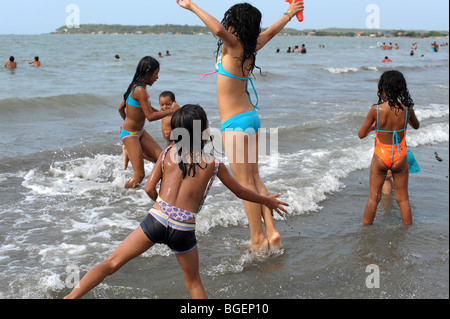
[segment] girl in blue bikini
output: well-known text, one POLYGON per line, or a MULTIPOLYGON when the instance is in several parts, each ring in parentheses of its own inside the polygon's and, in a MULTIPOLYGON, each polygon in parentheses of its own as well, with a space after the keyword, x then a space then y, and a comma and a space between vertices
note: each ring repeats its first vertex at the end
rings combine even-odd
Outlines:
MULTIPOLYGON (((293 1, 285 14, 276 22, 265 31, 261 33, 261 12, 250 4, 244 3, 235 5, 226 12, 221 23, 216 19, 200 8, 192 0, 177 0, 178 5, 196 14, 211 31, 219 38, 216 70, 218 74, 217 83, 217 93, 222 135, 226 152, 234 178, 242 185, 264 195, 268 194, 267 190, 259 175, 258 168, 258 130, 261 125, 259 117, 256 111, 258 98, 254 104, 249 93, 254 87, 250 77, 255 65, 256 53, 266 45, 274 36, 278 34, 297 13, 303 10, 303 1, 293 1), (244 154, 244 159, 238 162, 235 156, 244 154)), ((249 223, 251 238, 251 248, 256 251, 282 247, 280 236, 274 225, 273 217, 270 210, 259 204, 243 201, 249 223), (261 216, 264 220, 266 231, 266 236, 264 233, 261 216)))
POLYGON ((175 112, 171 120, 171 130, 183 129, 189 133, 185 142, 186 134, 175 136, 170 145, 161 154, 145 186, 145 191, 155 202, 146 218, 135 231, 131 233, 107 259, 90 270, 66 298, 80 298, 103 281, 105 277, 112 274, 118 270, 126 263, 152 247, 155 243, 166 244, 175 254, 184 274, 186 286, 193 298, 207 298, 199 273, 199 259, 197 243, 195 232, 195 221, 204 203, 209 190, 216 177, 239 198, 265 205, 270 210, 274 210, 282 216, 286 211, 281 205, 288 205, 276 199, 281 195, 263 196, 253 190, 243 187, 232 177, 223 163, 219 162, 212 156, 205 154, 203 150, 206 141, 202 139, 208 129, 208 120, 203 108, 197 105, 186 105, 175 112), (196 141, 201 141, 200 149, 196 152, 193 146, 196 141), (201 131, 196 132, 194 121, 200 122, 201 131), (158 195, 156 187, 161 180, 160 191, 158 195))
POLYGON ((133 79, 127 90, 119 107, 119 112, 124 121, 121 127, 121 139, 124 145, 124 153, 127 158, 124 163, 124 167, 126 170, 127 160, 131 161, 133 167, 134 173, 133 177, 125 184, 125 188, 132 188, 137 186, 141 183, 145 176, 144 163, 144 158, 155 163, 162 150, 152 137, 144 130, 145 121, 156 121, 174 113, 179 106, 174 102, 171 108, 165 111, 159 111, 152 107, 146 90, 146 86, 152 86, 158 78, 160 67, 159 62, 150 56, 146 56, 140 60, 133 79))

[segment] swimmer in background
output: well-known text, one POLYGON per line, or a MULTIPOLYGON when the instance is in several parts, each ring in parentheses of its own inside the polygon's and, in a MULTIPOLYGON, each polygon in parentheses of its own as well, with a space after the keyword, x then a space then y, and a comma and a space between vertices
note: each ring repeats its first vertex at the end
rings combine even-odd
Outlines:
POLYGON ((37 56, 35 56, 33 61, 30 61, 29 64, 33 64, 34 67, 39 67, 41 66, 41 62, 39 61, 39 57, 37 56))
MULTIPOLYGON (((169 91, 165 91, 161 93, 159 97, 160 111, 165 111, 169 109, 170 109, 174 102, 176 102, 175 96, 173 92, 169 91)), ((172 116, 169 115, 161 119, 161 126, 162 134, 168 145, 170 144, 170 135, 172 130, 171 127, 171 120, 172 116)))
POLYGON ((16 64, 14 56, 10 56, 9 61, 7 60, 5 61, 5 65, 3 65, 9 69, 13 69, 17 68, 17 62, 16 64))
POLYGON ((393 61, 386 56, 384 60, 381 61, 382 63, 391 62, 393 61))
POLYGON ((305 44, 302 44, 300 51, 301 54, 306 54, 307 53, 306 49, 305 44))

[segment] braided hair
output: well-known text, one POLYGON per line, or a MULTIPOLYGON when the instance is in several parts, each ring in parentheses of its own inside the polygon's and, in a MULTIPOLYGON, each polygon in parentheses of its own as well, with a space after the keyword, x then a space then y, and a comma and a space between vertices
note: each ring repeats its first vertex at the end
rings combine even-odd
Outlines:
POLYGON ((399 110, 403 110, 403 106, 409 107, 413 107, 414 103, 409 93, 407 86, 406 81, 402 73, 398 71, 394 70, 390 70, 383 73, 378 83, 378 104, 383 103, 383 92, 386 97, 388 101, 390 107, 399 110))
MULTIPOLYGON (((255 65, 257 40, 261 31, 261 22, 262 16, 260 11, 249 3, 241 3, 233 6, 227 11, 225 12, 223 20, 221 22, 225 29, 234 28, 234 33, 241 42, 243 46, 243 53, 241 57, 235 57, 240 60, 242 64, 242 71, 245 75, 244 64, 248 59, 250 61, 250 65, 247 71, 252 74, 254 67, 261 69, 255 65)), ((223 42, 220 38, 218 41, 218 47, 216 57, 220 54, 223 42)))

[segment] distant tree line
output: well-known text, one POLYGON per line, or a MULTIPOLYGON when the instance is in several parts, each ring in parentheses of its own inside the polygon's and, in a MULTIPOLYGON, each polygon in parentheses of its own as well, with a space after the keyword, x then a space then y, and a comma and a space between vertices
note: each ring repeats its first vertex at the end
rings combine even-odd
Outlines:
MULTIPOLYGON (((148 26, 142 26, 122 25, 116 24, 112 25, 98 24, 83 24, 78 28, 69 28, 66 26, 59 27, 53 34, 183 34, 187 35, 204 34, 210 33, 209 29, 204 26, 175 25, 171 24, 148 26)), ((340 36, 344 37, 365 36, 377 36, 422 38, 433 37, 445 37, 449 35, 449 31, 418 31, 396 30, 371 30, 349 29, 340 29, 336 28, 317 30, 301 30, 286 28, 279 34, 293 36, 340 36)))

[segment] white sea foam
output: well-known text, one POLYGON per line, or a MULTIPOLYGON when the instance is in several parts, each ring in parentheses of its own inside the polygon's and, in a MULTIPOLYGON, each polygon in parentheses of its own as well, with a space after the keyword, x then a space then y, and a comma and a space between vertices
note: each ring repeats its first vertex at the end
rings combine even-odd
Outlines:
POLYGON ((358 72, 359 69, 355 67, 332 67, 328 68, 325 68, 325 70, 331 73, 336 74, 347 73, 354 72, 358 72))

